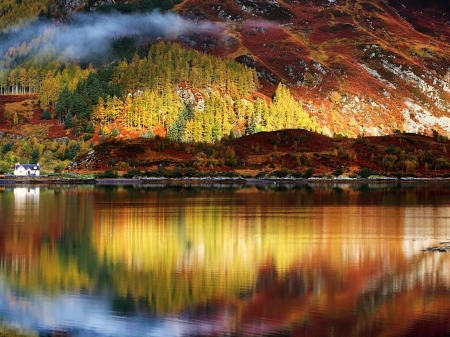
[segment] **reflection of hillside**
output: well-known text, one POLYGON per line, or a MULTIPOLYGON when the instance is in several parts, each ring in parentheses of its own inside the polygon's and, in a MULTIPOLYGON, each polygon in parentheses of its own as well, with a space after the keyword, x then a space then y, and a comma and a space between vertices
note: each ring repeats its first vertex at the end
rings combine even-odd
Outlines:
POLYGON ((13 284, 27 291, 41 289, 56 291, 60 289, 75 289, 88 288, 88 281, 85 273, 78 270, 77 264, 73 257, 67 260, 58 249, 58 244, 64 236, 78 240, 86 225, 92 224, 92 196, 83 189, 74 188, 61 190, 35 187, 19 187, 4 190, 0 195, 0 268, 2 273, 7 275, 13 284))
MULTIPOLYGON (((403 290, 408 294, 411 288, 421 289, 413 300, 418 300, 437 285, 449 284, 448 275, 435 279, 426 277, 418 262, 423 260, 419 248, 424 248, 427 242, 419 244, 413 240, 418 237, 450 237, 450 229, 442 225, 444 220, 431 222, 427 233, 417 231, 415 218, 428 217, 427 211, 417 214, 414 207, 401 208, 381 205, 379 199, 359 200, 361 193, 348 191, 325 191, 316 195, 301 191, 261 194, 257 199, 251 189, 232 193, 205 192, 196 198, 176 198, 168 193, 148 192, 136 198, 139 207, 118 203, 113 214, 109 208, 96 212, 93 240, 98 255, 104 259, 103 263, 114 266, 115 281, 122 297, 130 296, 147 308, 161 313, 174 312, 216 299, 220 304, 208 309, 219 313, 222 304, 228 318, 230 305, 239 308, 234 319, 245 331, 256 333, 258 326, 264 330, 284 328, 293 324, 318 330, 330 315, 335 318, 337 332, 340 324, 346 332, 364 330, 369 322, 374 321, 380 305, 376 294, 391 289, 399 289, 398 278, 411 285, 403 290), (371 312, 360 316, 360 305, 371 312), (213 202, 213 198, 219 198, 220 202, 213 202), (356 321, 349 325, 347 320, 356 321)), ((431 273, 437 257, 430 255, 423 263, 430 263, 431 273)), ((443 216, 448 212, 441 207, 431 211, 443 216)), ((397 292, 389 290, 390 298, 397 292)))
MULTIPOLYGON (((193 334, 206 335, 227 332, 245 335, 286 332, 295 335, 359 335, 363 336, 402 335, 408 329, 428 329, 439 332, 443 329, 434 315, 450 314, 450 255, 421 252, 431 241, 450 238, 446 197, 432 206, 420 206, 434 203, 439 195, 413 196, 414 192, 387 193, 383 190, 368 193, 348 188, 313 190, 303 188, 276 191, 247 188, 240 190, 97 188, 94 193, 73 192, 57 196, 41 191, 40 201, 52 202, 63 211, 58 215, 49 215, 39 211, 38 219, 28 227, 11 222, 0 231, 1 248, 0 270, 13 284, 27 290, 42 289, 52 292, 62 290, 107 295, 114 313, 129 314, 138 312, 142 314, 177 315, 180 320, 204 323, 205 332, 194 330, 193 334), (51 227, 48 216, 61 221, 63 225, 51 227)), ((2 207, 14 201, 11 194, 2 207)))
POLYGON ((72 258, 67 260, 53 248, 44 245, 39 248, 40 252, 37 252, 33 257, 32 261, 20 260, 13 256, 4 260, 0 267, 2 274, 8 276, 10 282, 21 289, 29 292, 45 290, 46 292, 55 293, 62 290, 69 290, 77 292, 83 289, 85 290, 92 288, 91 283, 86 271, 80 270, 76 260, 72 258))
POLYGON ((363 276, 365 268, 358 273, 351 273, 339 275, 327 273, 328 266, 319 263, 316 267, 304 264, 294 267, 289 271, 267 283, 264 288, 254 294, 253 298, 245 304, 238 319, 241 332, 252 334, 272 331, 282 331, 287 329, 294 335, 328 336, 334 334, 338 336, 403 336, 407 330, 416 335, 438 336, 443 336, 450 328, 448 321, 440 322, 436 317, 447 317, 450 313, 450 256, 420 252, 406 264, 397 266, 393 269, 379 270, 378 274, 363 276))

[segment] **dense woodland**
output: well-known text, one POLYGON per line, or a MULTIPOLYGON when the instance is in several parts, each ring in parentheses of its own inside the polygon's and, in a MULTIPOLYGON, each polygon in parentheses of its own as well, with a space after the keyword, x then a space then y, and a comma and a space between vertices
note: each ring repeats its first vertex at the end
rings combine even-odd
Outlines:
POLYGON ((303 128, 315 131, 320 131, 319 125, 304 112, 300 102, 295 101, 287 88, 280 85, 271 105, 257 96, 258 82, 255 71, 232 60, 224 60, 192 50, 187 50, 176 44, 159 42, 150 46, 147 56, 141 58, 135 53, 130 61, 123 60, 110 66, 96 69, 90 66, 84 69, 77 64, 60 64, 56 62, 47 64, 46 68, 30 67, 17 67, 8 71, 3 71, 0 76, 0 93, 5 94, 21 94, 38 93, 41 108, 51 111, 51 118, 56 118, 69 129, 73 128, 76 137, 88 131, 92 121, 106 135, 114 128, 133 128, 151 136, 155 128, 164 129, 172 139, 182 141, 201 141, 212 142, 232 133, 236 135, 264 130, 268 131, 286 128, 303 128), (185 99, 181 98, 183 92, 189 96, 185 99))

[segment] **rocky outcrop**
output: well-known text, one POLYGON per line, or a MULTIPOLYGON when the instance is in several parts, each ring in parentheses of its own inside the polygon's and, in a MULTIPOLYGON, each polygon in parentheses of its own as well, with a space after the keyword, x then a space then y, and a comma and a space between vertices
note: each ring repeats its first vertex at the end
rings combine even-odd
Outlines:
POLYGON ((91 149, 86 156, 87 157, 82 158, 80 162, 75 161, 73 162, 67 166, 67 170, 82 169, 87 170, 91 170, 95 168, 95 163, 99 161, 95 158, 95 151, 91 149))
POLYGON ((432 252, 439 252, 443 253, 446 252, 450 252, 450 242, 441 242, 439 245, 427 248, 423 251, 432 252))
POLYGON ((188 87, 186 83, 182 82, 177 86, 176 91, 177 94, 180 99, 185 105, 189 105, 200 111, 203 111, 205 107, 205 100, 203 94, 202 94, 197 90, 193 88, 188 87))

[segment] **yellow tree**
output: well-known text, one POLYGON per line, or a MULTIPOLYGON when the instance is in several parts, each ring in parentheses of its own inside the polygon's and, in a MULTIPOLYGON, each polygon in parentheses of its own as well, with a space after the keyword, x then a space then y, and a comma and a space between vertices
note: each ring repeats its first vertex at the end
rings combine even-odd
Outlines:
POLYGON ((123 103, 118 97, 114 96, 112 97, 108 97, 106 103, 106 117, 110 124, 117 118, 122 114, 123 108, 123 103))
POLYGON ((192 135, 194 143, 195 142, 199 142, 203 141, 203 113, 197 110, 195 111, 194 112, 193 125, 192 127, 193 131, 192 135))
POLYGON ((186 127, 184 133, 184 139, 186 142, 190 142, 194 141, 194 132, 195 124, 194 120, 188 120, 186 123, 186 127))
POLYGON ((38 92, 37 91, 38 75, 39 73, 37 69, 33 67, 30 67, 28 70, 28 89, 30 94, 38 92))
POLYGON ((291 94, 287 87, 281 84, 279 84, 272 103, 269 109, 273 120, 268 130, 276 130, 288 128, 299 128, 314 131, 320 131, 320 127, 316 120, 308 115, 303 109, 301 103, 296 101, 291 94))
POLYGON ((286 127, 287 110, 292 108, 292 103, 293 99, 288 90, 285 86, 280 83, 277 88, 270 108, 272 119, 271 123, 268 126, 268 130, 272 131, 281 129, 286 127))
POLYGON ((42 109, 45 109, 50 103, 51 102, 55 103, 56 101, 58 88, 58 84, 56 79, 53 75, 53 73, 50 69, 45 76, 41 84, 39 94, 40 105, 42 109))
POLYGON ((157 113, 159 108, 160 102, 159 104, 160 99, 155 92, 148 89, 146 89, 142 95, 143 107, 144 107, 143 111, 142 122, 145 127, 150 128, 154 127, 158 122, 158 118, 157 113))
POLYGON ((0 70, 0 94, 5 94, 9 92, 8 87, 7 89, 8 81, 8 75, 6 70, 0 70))
POLYGON ((17 75, 15 69, 14 69, 10 71, 8 78, 9 85, 11 88, 11 93, 13 94, 17 94, 18 92, 18 87, 17 89, 18 82, 17 75))
POLYGON ((233 103, 231 97, 227 96, 225 96, 224 101, 222 107, 221 116, 222 114, 222 134, 225 135, 229 135, 230 133, 233 129, 233 125, 237 124, 236 123, 234 116, 233 103))
POLYGON ((121 122, 126 124, 128 128, 129 125, 128 123, 129 119, 129 116, 131 116, 133 105, 133 101, 131 97, 131 95, 127 95, 123 106, 123 112, 119 119, 121 122))
POLYGON ((19 70, 18 79, 20 90, 21 95, 25 94, 26 88, 28 81, 27 82, 28 76, 27 71, 25 68, 21 67, 19 70))
POLYGON ((93 119, 98 121, 101 128, 102 123, 106 120, 106 108, 105 103, 102 97, 100 97, 97 104, 94 108, 94 110, 92 116, 93 119))

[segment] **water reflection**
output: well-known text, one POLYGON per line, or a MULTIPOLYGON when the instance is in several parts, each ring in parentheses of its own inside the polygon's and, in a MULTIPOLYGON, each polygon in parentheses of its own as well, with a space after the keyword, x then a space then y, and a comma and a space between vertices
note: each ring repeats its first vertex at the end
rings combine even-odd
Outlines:
POLYGON ((19 187, 14 189, 14 199, 15 215, 15 219, 17 219, 21 216, 25 215, 34 216, 38 216, 39 212, 39 203, 40 187, 19 187))
POLYGON ((78 186, 69 188, 5 189, 0 192, 0 294, 0 317, 12 324, 38 330, 68 330, 74 335, 163 335, 167 336, 224 334, 255 335, 268 333, 317 336, 336 335, 349 336, 418 335, 421 331, 438 336, 449 332, 450 296, 450 255, 420 251, 438 241, 450 239, 450 190, 445 186, 408 185, 404 186, 306 185, 292 184, 284 186, 214 187, 207 186, 163 188, 159 186, 147 186, 143 188, 78 186))

